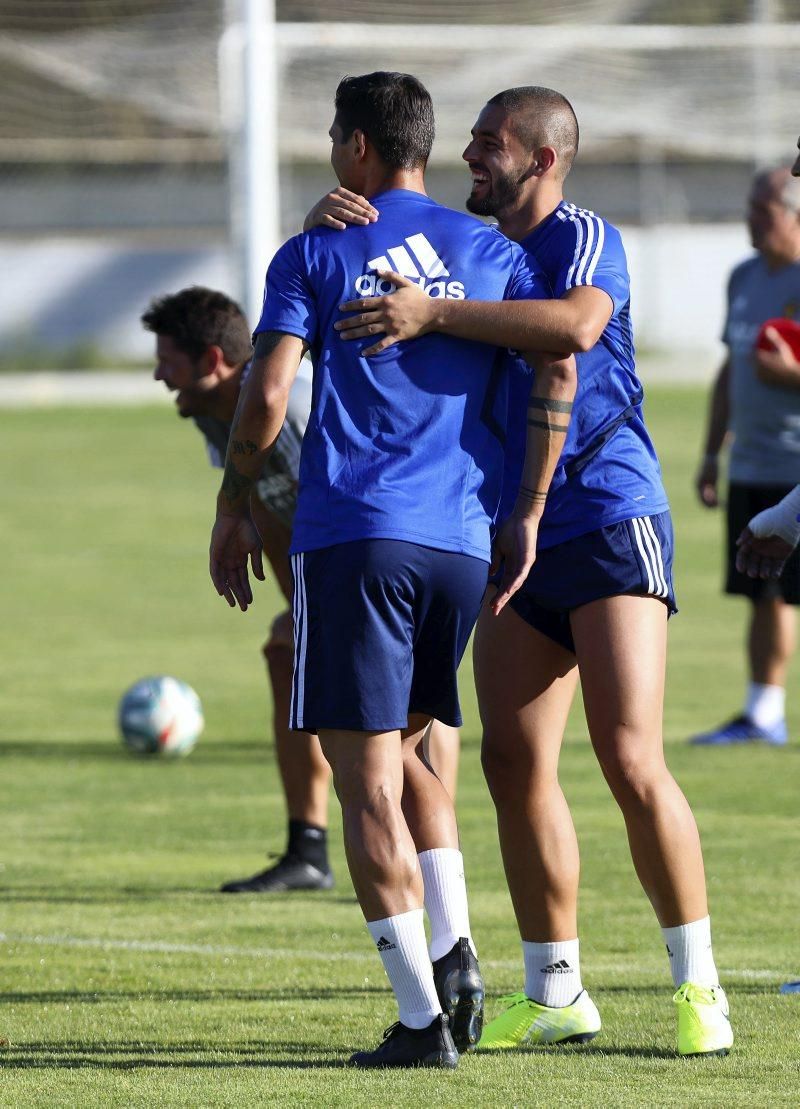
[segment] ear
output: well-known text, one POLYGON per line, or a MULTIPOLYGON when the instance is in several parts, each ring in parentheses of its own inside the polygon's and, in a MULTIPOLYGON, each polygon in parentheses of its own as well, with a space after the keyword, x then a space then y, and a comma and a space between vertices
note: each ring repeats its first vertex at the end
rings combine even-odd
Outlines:
POLYGON ((217 380, 222 380, 225 376, 226 361, 222 349, 217 345, 210 345, 205 351, 202 357, 202 363, 205 371, 204 376, 212 376, 217 380))
POLYGON ((354 156, 357 161, 361 161, 365 158, 367 150, 367 136, 361 129, 354 129, 351 138, 354 156))
POLYGON ((535 176, 543 176, 554 168, 557 162, 557 152, 553 147, 543 146, 536 150, 534 161, 532 167, 532 171, 535 176))

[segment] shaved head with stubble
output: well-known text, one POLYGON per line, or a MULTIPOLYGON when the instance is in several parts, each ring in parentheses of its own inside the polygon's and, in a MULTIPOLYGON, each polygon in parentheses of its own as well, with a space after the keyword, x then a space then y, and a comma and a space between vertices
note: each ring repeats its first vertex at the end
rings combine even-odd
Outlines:
POLYGON ((555 90, 538 86, 524 86, 506 90, 491 98, 483 108, 472 132, 472 140, 463 155, 473 171, 473 191, 467 202, 468 209, 475 214, 485 216, 500 216, 518 203, 527 182, 545 172, 560 185, 569 172, 578 149, 579 131, 575 112, 567 99, 555 90))

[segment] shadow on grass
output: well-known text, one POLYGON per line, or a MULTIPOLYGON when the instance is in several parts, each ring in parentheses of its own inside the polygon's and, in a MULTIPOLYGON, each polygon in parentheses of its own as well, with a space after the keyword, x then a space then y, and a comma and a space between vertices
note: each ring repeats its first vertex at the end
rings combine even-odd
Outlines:
POLYGON ((286 987, 270 989, 227 989, 191 990, 183 989, 152 992, 132 990, 128 991, 21 991, 0 993, 0 1006, 12 1004, 46 1004, 50 1003, 99 1004, 134 1001, 170 1003, 176 1001, 203 1002, 251 1001, 255 1002, 308 1001, 312 1002, 339 1001, 345 999, 358 999, 367 996, 387 996, 390 991, 388 985, 361 987, 320 987, 308 988, 286 987))
MULTIPOLYGON (((70 741, 58 742, 48 740, 14 741, 0 741, 0 755, 7 757, 30 758, 37 761, 53 759, 71 761, 87 759, 98 760, 112 760, 140 766, 152 765, 161 767, 171 762, 176 766, 182 765, 182 760, 168 760, 133 754, 125 749, 120 740, 114 734, 105 739, 74 742, 70 741)), ((250 740, 234 740, 223 743, 206 744, 192 758, 192 763, 201 765, 256 760, 266 766, 274 762, 274 751, 267 739, 255 738, 250 740)))
POLYGON ((201 1042, 167 1043, 152 1041, 109 1041, 90 1043, 79 1041, 32 1042, 0 1048, 0 1069, 105 1069, 109 1070, 206 1068, 210 1069, 233 1068, 341 1069, 345 1066, 353 1048, 323 1047, 318 1043, 259 1041, 220 1046, 201 1042))
MULTIPOLYGON (((517 1059, 521 1056, 532 1058, 539 1056, 570 1056, 623 1057, 642 1059, 679 1059, 677 1051, 655 1047, 600 1046, 581 1044, 559 1044, 557 1045, 541 1045, 525 1048, 516 1049, 513 1054, 517 1059)), ((485 1049, 477 1057, 499 1057, 510 1058, 507 1050, 495 1050, 485 1049)))
MULTIPOLYGON (((90 903, 111 905, 116 902, 131 900, 142 901, 173 900, 177 897, 188 898, 213 898, 223 904, 230 905, 233 896, 240 902, 258 901, 264 904, 276 905, 274 898, 263 894, 222 894, 217 886, 210 882, 207 887, 189 886, 171 887, 167 886, 149 887, 121 886, 115 889, 107 887, 76 893, 66 893, 54 892, 52 886, 36 886, 9 888, 0 886, 0 898, 4 901, 43 903, 90 903)), ((338 905, 358 905, 355 896, 336 894, 322 890, 293 891, 289 896, 291 905, 296 905, 308 897, 316 903, 323 902, 338 905)))
MULTIPOLYGON (((195 1041, 180 1043, 163 1043, 155 1041, 108 1041, 93 1043, 78 1041, 32 1042, 0 1049, 0 1069, 93 1069, 128 1070, 145 1068, 164 1069, 205 1068, 209 1069, 234 1068, 341 1069, 347 1067, 347 1061, 354 1048, 341 1046, 323 1047, 318 1042, 256 1041, 220 1046, 195 1041)), ((541 1047, 528 1049, 522 1053, 533 1057, 540 1055, 611 1057, 644 1060, 678 1060, 676 1051, 655 1047, 563 1045, 559 1047, 541 1047)), ((483 1057, 507 1056, 507 1051, 487 1052, 469 1058, 467 1066, 480 1065, 473 1062, 483 1057)))

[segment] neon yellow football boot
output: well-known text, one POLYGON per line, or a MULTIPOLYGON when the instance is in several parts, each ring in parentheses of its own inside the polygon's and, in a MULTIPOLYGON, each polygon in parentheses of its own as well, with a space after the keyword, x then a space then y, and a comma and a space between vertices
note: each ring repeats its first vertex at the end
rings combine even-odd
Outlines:
POLYGON ((733 1033, 729 1017, 729 1008, 724 990, 719 986, 702 986, 686 981, 676 992, 673 999, 678 1011, 678 1051, 681 1056, 712 1055, 727 1055, 733 1043, 733 1033))
POLYGON ((571 1005, 555 1008, 541 1005, 520 992, 500 999, 509 1006, 501 1014, 485 1026, 476 1050, 504 1050, 537 1044, 584 1043, 594 1039, 601 1027, 601 1022, 597 1007, 584 989, 571 1005))

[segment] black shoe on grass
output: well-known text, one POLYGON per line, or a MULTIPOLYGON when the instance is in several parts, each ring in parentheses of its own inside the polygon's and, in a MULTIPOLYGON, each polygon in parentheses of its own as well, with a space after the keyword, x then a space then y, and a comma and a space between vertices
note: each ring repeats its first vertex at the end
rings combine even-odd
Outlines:
POLYGON ((383 1041, 374 1051, 353 1053, 349 1061, 352 1066, 363 1068, 408 1068, 421 1067, 453 1069, 457 1066, 459 1058, 449 1029, 447 1015, 439 1014, 427 1027, 418 1030, 409 1028, 398 1021, 385 1031, 383 1041))
POLYGON ((323 870, 297 857, 287 853, 281 857, 276 864, 249 878, 229 882, 222 885, 219 891, 227 893, 273 893, 293 891, 330 890, 334 885, 333 873, 329 870, 323 870))
POLYGON ((438 997, 444 1011, 448 1016, 454 1042, 458 1052, 466 1052, 475 1047, 481 1036, 484 1012, 484 985, 477 960, 472 951, 468 938, 462 936, 449 952, 433 963, 434 980, 438 997))

